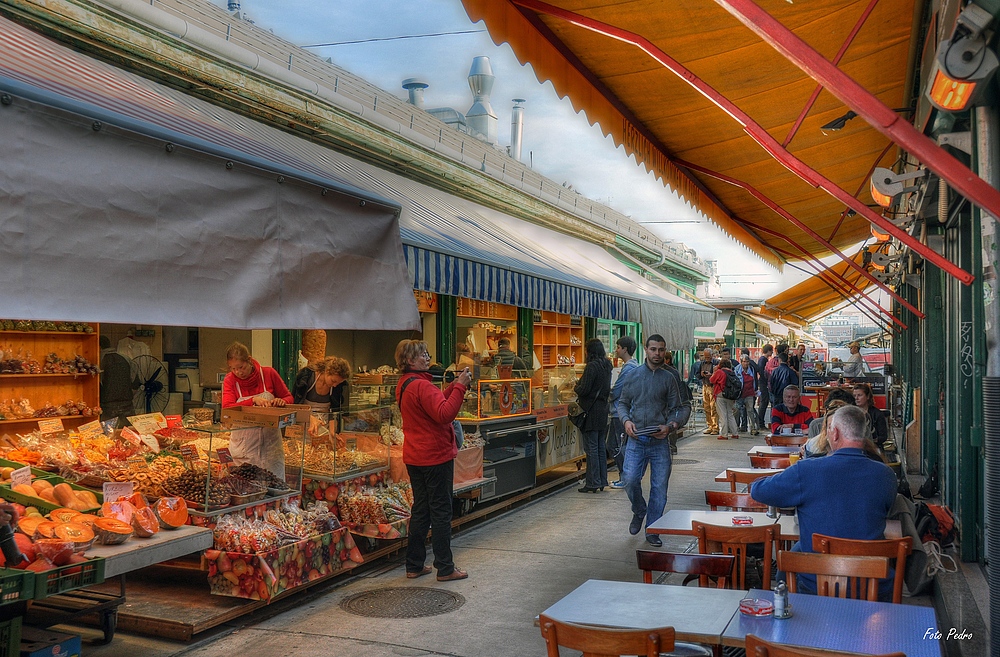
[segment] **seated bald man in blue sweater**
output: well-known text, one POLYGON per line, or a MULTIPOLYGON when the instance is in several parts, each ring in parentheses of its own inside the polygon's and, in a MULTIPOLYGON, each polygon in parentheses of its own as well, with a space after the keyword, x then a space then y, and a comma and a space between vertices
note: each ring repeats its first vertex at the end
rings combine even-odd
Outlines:
MULTIPOLYGON (((855 406, 844 406, 836 411, 830 420, 827 432, 830 448, 829 456, 821 459, 805 459, 773 476, 756 480, 751 487, 751 496, 760 503, 781 507, 796 507, 800 533, 800 540, 791 548, 795 551, 812 552, 812 535, 816 533, 847 539, 870 540, 883 539, 887 515, 895 499, 897 486, 895 475, 888 466, 867 457, 863 449, 866 427, 866 413, 855 406)), ((816 593, 815 576, 802 574, 797 577, 798 591, 804 593, 816 593)), ((892 578, 881 583, 888 584, 887 590, 891 598, 892 578)))

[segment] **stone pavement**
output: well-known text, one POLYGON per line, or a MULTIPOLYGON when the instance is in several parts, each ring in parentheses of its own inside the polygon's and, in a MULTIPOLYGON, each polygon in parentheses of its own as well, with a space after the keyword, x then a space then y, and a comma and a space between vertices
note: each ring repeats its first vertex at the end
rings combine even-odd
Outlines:
MULTIPOLYGON (((110 646, 84 648, 87 657, 192 655, 202 657, 228 657, 245 653, 257 657, 327 654, 342 657, 377 657, 398 655, 521 656, 546 654, 543 640, 533 622, 535 616, 589 578, 641 581, 635 560, 635 549, 646 546, 643 533, 633 537, 627 532, 631 513, 625 492, 607 489, 598 494, 580 494, 574 485, 461 532, 452 539, 457 564, 471 574, 467 580, 439 584, 432 575, 414 580, 405 579, 402 558, 373 564, 356 575, 330 584, 322 593, 280 603, 185 644, 118 633, 110 646), (421 618, 403 619, 368 618, 347 613, 338 604, 355 593, 397 587, 424 587, 455 592, 464 598, 464 604, 450 613, 421 618)), ((698 432, 680 441, 668 493, 668 508, 704 508, 704 489, 728 490, 728 485, 714 482, 714 476, 726 467, 747 464, 746 450, 765 441, 744 434, 740 440, 721 441, 698 432)), ((663 550, 682 551, 693 549, 693 540, 686 537, 665 537, 663 550)))

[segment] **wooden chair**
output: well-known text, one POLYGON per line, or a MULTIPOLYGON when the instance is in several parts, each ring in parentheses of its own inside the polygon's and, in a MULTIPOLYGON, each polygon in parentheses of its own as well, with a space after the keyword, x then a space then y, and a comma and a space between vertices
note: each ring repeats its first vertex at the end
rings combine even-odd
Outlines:
POLYGON ((770 435, 765 437, 766 444, 770 446, 800 446, 806 443, 809 439, 808 435, 801 435, 797 436, 791 435, 787 436, 781 435, 770 435))
POLYGON ((760 455, 750 455, 751 468, 772 469, 785 469, 790 467, 790 459, 786 456, 760 455))
POLYGON ((541 614, 538 619, 542 635, 546 643, 547 657, 559 657, 559 646, 583 652, 583 657, 619 657, 623 655, 644 655, 648 657, 657 657, 663 652, 671 652, 674 648, 675 631, 672 627, 643 630, 601 628, 557 621, 541 614))
POLYGON ((894 560, 895 571, 892 603, 902 603, 902 593, 907 557, 912 551, 912 537, 906 537, 895 539, 871 540, 857 540, 837 538, 819 534, 813 534, 813 552, 842 555, 887 557, 894 560))
MULTIPOLYGON (((855 556, 783 551, 778 554, 778 569, 791 575, 804 574, 816 575, 817 594, 822 596, 859 599, 877 602, 879 580, 888 578, 889 559, 884 557, 855 556)), ((797 592, 797 577, 789 577, 788 586, 789 592, 797 592)))
POLYGON ((750 473, 735 471, 728 469, 726 471, 727 480, 731 488, 731 492, 737 492, 737 485, 743 485, 748 487, 754 481, 759 478, 769 476, 773 473, 750 473))
MULTIPOLYGON (((748 633, 745 638, 746 657, 856 657, 856 653, 846 653, 846 652, 785 645, 770 642, 748 633)), ((897 652, 896 653, 886 654, 870 657, 905 657, 905 653, 897 652)))
POLYGON ((724 510, 741 511, 766 511, 767 506, 753 499, 749 493, 743 493, 719 491, 713 491, 705 490, 705 497, 707 503, 713 511, 719 510, 719 507, 724 507, 724 510))
POLYGON ((746 575, 748 546, 752 544, 763 544, 763 554, 761 558, 763 566, 761 588, 770 589, 773 559, 778 546, 780 531, 780 526, 776 524, 753 526, 719 526, 692 521, 692 527, 698 539, 700 553, 705 554, 719 553, 733 555, 735 559, 730 580, 732 589, 748 589, 746 575))
POLYGON ((679 573, 699 576, 699 585, 706 588, 709 584, 708 577, 717 578, 717 587, 721 589, 726 588, 726 583, 732 572, 735 559, 733 555, 718 555, 673 553, 638 549, 636 553, 638 567, 643 573, 643 582, 649 584, 653 584, 653 572, 679 573))

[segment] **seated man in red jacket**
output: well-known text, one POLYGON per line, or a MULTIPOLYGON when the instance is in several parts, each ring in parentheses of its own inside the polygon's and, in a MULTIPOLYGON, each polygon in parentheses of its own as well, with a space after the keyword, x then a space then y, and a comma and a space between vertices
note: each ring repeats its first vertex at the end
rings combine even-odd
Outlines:
POLYGON ((799 434, 807 430, 814 417, 809 408, 799 404, 800 398, 800 389, 794 385, 789 385, 783 389, 783 403, 779 404, 773 408, 771 419, 771 434, 777 434, 786 429, 799 434))

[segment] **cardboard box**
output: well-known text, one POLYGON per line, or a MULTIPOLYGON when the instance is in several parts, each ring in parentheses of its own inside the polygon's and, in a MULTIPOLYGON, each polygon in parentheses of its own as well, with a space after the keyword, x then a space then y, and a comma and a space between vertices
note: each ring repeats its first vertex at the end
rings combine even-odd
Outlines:
POLYGON ((80 636, 47 630, 43 630, 25 626, 21 629, 20 657, 80 657, 82 645, 80 636))
POLYGON ((310 407, 306 405, 289 404, 283 407, 238 406, 222 409, 222 420, 231 422, 237 426, 260 426, 280 428, 284 428, 292 424, 303 424, 309 421, 310 407))

